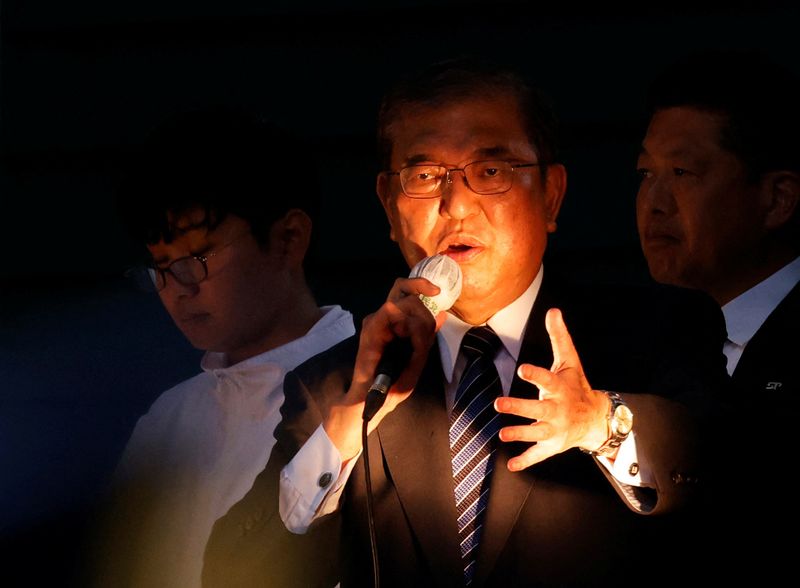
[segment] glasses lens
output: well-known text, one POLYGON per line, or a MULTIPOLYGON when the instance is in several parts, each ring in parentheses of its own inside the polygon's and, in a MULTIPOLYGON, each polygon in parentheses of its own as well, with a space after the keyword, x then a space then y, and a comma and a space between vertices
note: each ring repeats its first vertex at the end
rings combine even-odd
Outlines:
POLYGON ((464 169, 468 184, 472 190, 480 194, 495 194, 505 192, 509 190, 512 184, 513 169, 510 163, 503 161, 478 161, 467 165, 464 169))
POLYGON ((400 171, 400 177, 401 185, 405 193, 410 196, 430 196, 439 189, 442 179, 447 171, 443 166, 429 165, 418 165, 404 168, 400 171))
POLYGON ((151 288, 160 291, 165 285, 165 276, 164 272, 159 270, 155 268, 147 268, 146 270, 150 285, 151 288))
POLYGON ((192 285, 201 282, 206 276, 206 266, 198 259, 194 257, 186 257, 174 261, 169 267, 170 272, 175 278, 179 282, 183 285, 192 285))

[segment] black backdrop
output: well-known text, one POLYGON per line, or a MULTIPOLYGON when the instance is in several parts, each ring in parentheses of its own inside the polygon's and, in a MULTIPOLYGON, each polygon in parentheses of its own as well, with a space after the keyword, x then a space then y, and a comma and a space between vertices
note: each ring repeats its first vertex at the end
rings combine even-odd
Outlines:
POLYGON ((406 273, 374 193, 373 123, 380 92, 400 69, 461 53, 482 53, 526 68, 554 99, 563 124, 563 158, 570 174, 567 198, 548 254, 586 278, 645 280, 634 226, 635 159, 642 132, 642 102, 646 83, 664 64, 690 50, 706 47, 757 48, 796 68, 798 12, 789 2, 677 2, 611 6, 604 3, 499 1, 495 2, 397 0, 227 1, 173 0, 4 0, 0 17, 0 122, 3 140, 0 167, 0 473, 0 579, 40 586, 66 575, 79 550, 76 540, 88 506, 106 480, 136 420, 162 390, 197 371, 199 354, 185 343, 155 299, 133 291, 120 276, 135 254, 114 217, 110 192, 122 164, 150 126, 173 110, 213 103, 248 105, 309 138, 319 149, 324 177, 324 219, 316 231, 321 247, 314 284, 320 303, 340 303, 361 315, 378 304, 395 276, 406 273))

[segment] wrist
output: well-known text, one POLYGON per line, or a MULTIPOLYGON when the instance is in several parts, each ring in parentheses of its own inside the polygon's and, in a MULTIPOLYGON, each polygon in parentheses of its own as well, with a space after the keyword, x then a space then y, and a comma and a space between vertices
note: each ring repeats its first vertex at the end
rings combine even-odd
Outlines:
POLYGON ((356 456, 361 450, 361 443, 362 405, 348 405, 346 406, 333 406, 324 420, 323 425, 325 432, 331 441, 336 447, 344 463, 356 456))
POLYGON ((620 445, 626 440, 632 430, 633 422, 633 415, 630 409, 618 393, 602 391, 607 398, 606 427, 606 436, 599 445, 593 443, 594 447, 581 447, 582 451, 594 456, 600 456, 613 458, 616 454, 620 445))

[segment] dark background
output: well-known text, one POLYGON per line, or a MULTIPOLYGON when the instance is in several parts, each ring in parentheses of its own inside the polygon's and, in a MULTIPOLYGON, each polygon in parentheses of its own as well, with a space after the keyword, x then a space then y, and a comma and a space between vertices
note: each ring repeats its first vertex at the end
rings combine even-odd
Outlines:
POLYGON ((381 92, 398 71, 460 53, 481 53, 525 68, 554 99, 563 124, 563 158, 571 175, 567 197, 548 256, 588 279, 645 280, 634 224, 635 160, 642 133, 642 104, 646 82, 666 63, 690 50, 706 47, 759 48, 791 67, 798 68, 798 11, 788 2, 680 2, 611 6, 602 2, 474 2, 394 0, 227 1, 175 0, 4 0, 0 7, 0 128, 3 137, 0 167, 0 582, 4 585, 65 585, 81 548, 78 541, 88 509, 105 483, 136 420, 160 392, 198 371, 199 354, 183 340, 156 299, 135 291, 121 276, 136 254, 115 218, 110 192, 126 159, 151 126, 175 109, 221 103, 250 106, 307 137, 322 155, 317 162, 324 174, 324 214, 315 234, 323 246, 314 282, 320 304, 339 303, 361 316, 379 303, 394 277, 407 271, 388 235, 388 227, 374 192, 373 121, 381 92))

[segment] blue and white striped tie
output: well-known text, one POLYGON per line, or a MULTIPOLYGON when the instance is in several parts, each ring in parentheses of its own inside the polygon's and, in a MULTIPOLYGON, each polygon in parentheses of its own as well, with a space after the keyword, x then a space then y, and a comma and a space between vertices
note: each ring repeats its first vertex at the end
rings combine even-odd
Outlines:
POLYGON ((471 328, 462 340, 461 351, 468 361, 456 392, 453 410, 450 417, 450 442, 455 498, 458 515, 458 526, 464 572, 465 585, 470 585, 474 574, 478 547, 482 532, 483 513, 488 502, 490 476, 493 469, 493 456, 500 424, 499 414, 493 408, 493 400, 502 393, 500 380, 493 359, 501 344, 500 340, 489 326, 471 328))

